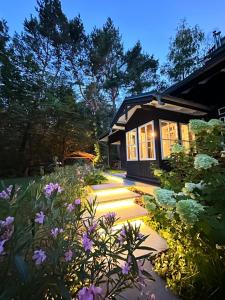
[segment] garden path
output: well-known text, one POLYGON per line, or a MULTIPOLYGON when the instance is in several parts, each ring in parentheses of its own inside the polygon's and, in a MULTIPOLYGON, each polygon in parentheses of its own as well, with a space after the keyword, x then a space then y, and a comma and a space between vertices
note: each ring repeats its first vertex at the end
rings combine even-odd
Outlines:
MULTIPOLYGON (((162 237, 143 222, 143 217, 147 216, 148 213, 146 209, 137 204, 137 199, 141 196, 136 192, 140 191, 145 193, 152 194, 156 186, 126 179, 125 174, 104 174, 107 178, 108 182, 104 184, 90 186, 90 193, 91 197, 96 197, 98 205, 97 212, 97 218, 109 212, 115 212, 118 218, 115 229, 122 227, 125 222, 129 220, 130 223, 140 225, 140 230, 142 234, 149 235, 143 244, 152 248, 155 249, 154 253, 159 253, 167 249, 167 243, 162 237), (136 193, 128 189, 131 187, 135 188, 136 193)), ((150 262, 146 262, 145 268, 152 271, 151 273, 155 280, 154 282, 150 281, 145 290, 155 294, 156 300, 178 300, 179 298, 172 294, 170 290, 166 288, 165 283, 152 269, 152 266, 150 262)), ((122 296, 129 300, 141 299, 140 293, 135 287, 124 292, 122 296)), ((135 252, 136 256, 144 255, 147 251, 139 250, 135 252)), ((122 299, 120 296, 118 299, 122 299)))

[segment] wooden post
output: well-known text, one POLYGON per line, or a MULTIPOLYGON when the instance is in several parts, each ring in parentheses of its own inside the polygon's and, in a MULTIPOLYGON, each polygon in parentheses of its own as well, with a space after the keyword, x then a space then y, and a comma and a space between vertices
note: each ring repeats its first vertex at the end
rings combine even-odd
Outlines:
POLYGON ((110 144, 108 141, 107 146, 107 152, 108 164, 109 169, 110 167, 110 144))

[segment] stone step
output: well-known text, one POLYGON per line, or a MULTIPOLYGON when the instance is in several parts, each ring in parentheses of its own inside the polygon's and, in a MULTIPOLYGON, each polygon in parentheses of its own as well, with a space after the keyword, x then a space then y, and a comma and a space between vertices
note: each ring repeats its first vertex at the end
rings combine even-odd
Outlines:
POLYGON ((119 219, 117 222, 127 221, 128 220, 142 217, 146 216, 148 213, 146 209, 138 205, 131 199, 127 199, 119 202, 118 201, 105 203, 100 203, 97 208, 96 217, 98 218, 110 212, 115 212, 117 217, 119 219))
POLYGON ((94 192, 100 191, 103 190, 113 189, 122 188, 128 186, 130 186, 125 184, 119 183, 107 183, 105 184, 94 185, 90 186, 90 189, 94 192))
POLYGON ((91 196, 97 198, 97 202, 99 203, 106 202, 119 201, 127 199, 134 199, 138 197, 140 197, 140 195, 129 190, 125 188, 118 188, 114 189, 108 189, 91 193, 91 196))
MULTIPOLYGON (((140 233, 141 233, 148 236, 146 240, 142 243, 142 246, 146 246, 155 249, 155 250, 151 252, 154 254, 162 252, 168 249, 168 246, 165 239, 164 239, 155 231, 145 224, 143 220, 139 219, 140 220, 131 220, 130 223, 134 226, 140 226, 140 233)), ((135 253, 134 253, 136 257, 138 257, 149 253, 149 251, 140 249, 142 250, 136 250, 135 253)), ((128 222, 121 222, 114 226, 115 229, 119 229, 123 227, 128 222)))

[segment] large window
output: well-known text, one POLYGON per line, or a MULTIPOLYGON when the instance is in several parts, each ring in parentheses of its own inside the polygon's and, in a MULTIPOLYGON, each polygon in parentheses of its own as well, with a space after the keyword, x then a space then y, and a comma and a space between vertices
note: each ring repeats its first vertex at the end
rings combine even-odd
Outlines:
POLYGON ((128 161, 137 160, 137 129, 134 129, 126 133, 126 137, 127 155, 127 159, 128 161))
POLYGON ((140 160, 154 160, 155 158, 155 145, 154 132, 154 128, 153 121, 139 127, 139 154, 140 160))
POLYGON ((189 125, 187 124, 180 124, 180 128, 182 144, 186 150, 189 150, 190 149, 190 145, 193 140, 194 142, 195 137, 193 133, 189 130, 189 125))
POLYGON ((160 127, 161 139, 161 143, 162 159, 165 159, 169 157, 171 153, 171 149, 173 144, 175 144, 178 140, 178 131, 177 124, 176 122, 160 120, 160 127))

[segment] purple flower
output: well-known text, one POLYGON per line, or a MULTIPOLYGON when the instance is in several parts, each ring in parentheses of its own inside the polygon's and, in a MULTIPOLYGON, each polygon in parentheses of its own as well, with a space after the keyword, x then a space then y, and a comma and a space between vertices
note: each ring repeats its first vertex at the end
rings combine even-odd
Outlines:
POLYGON ((62 233, 63 231, 63 229, 61 228, 56 227, 52 229, 51 230, 51 235, 55 238, 57 238, 58 234, 62 233))
POLYGON ((67 210, 68 212, 72 212, 75 208, 74 204, 71 204, 71 203, 67 205, 67 210))
POLYGON ((0 220, 0 225, 4 227, 7 226, 8 226, 14 222, 14 217, 8 216, 5 220, 5 221, 0 220))
POLYGON ((41 264, 45 261, 47 256, 46 257, 45 251, 44 251, 40 249, 41 250, 35 250, 34 252, 34 256, 33 254, 32 258, 35 262, 36 265, 40 265, 41 264))
POLYGON ((6 240, 2 240, 1 242, 0 240, 0 254, 1 256, 4 252, 4 246, 3 248, 5 241, 6 243, 6 240))
POLYGON ((59 184, 57 183, 53 184, 55 183, 51 183, 47 184, 44 188, 44 193, 47 198, 50 198, 51 196, 54 192, 57 193, 61 193, 63 190, 59 184))
POLYGON ((82 243, 85 250, 86 251, 91 251, 91 250, 93 246, 93 242, 89 239, 87 234, 85 234, 87 233, 83 234, 82 243))
POLYGON ((65 253, 64 257, 66 262, 68 262, 72 260, 73 252, 70 250, 69 250, 66 252, 65 253))
POLYGON ((123 244, 126 236, 126 230, 124 226, 121 230, 119 237, 118 238, 120 246, 121 245, 123 244))
POLYGON ((142 240, 145 236, 141 233, 139 231, 137 238, 140 240, 142 240))
POLYGON ((74 202, 75 205, 80 205, 81 204, 81 200, 80 199, 76 199, 74 202))
POLYGON ((114 221, 115 223, 116 213, 114 212, 110 212, 104 215, 105 221, 107 225, 113 225, 114 221))
POLYGON ((98 287, 96 287, 93 285, 92 284, 89 288, 87 287, 82 288, 78 293, 78 300, 92 300, 96 299, 95 295, 96 296, 102 295, 102 288, 98 287))
POLYGON ((131 267, 127 262, 125 262, 121 269, 122 269, 122 274, 124 275, 128 275, 129 271, 130 271, 131 267))
POLYGON ((97 227, 97 223, 96 222, 92 222, 94 223, 87 228, 89 234, 95 233, 93 232, 95 231, 97 227))
POLYGON ((40 212, 36 214, 35 222, 41 224, 43 224, 45 217, 44 213, 41 211, 40 212))
POLYGON ((6 188, 6 189, 1 192, 0 193, 0 198, 7 200, 11 198, 10 197, 12 190, 13 186, 11 184, 10 186, 6 188))

